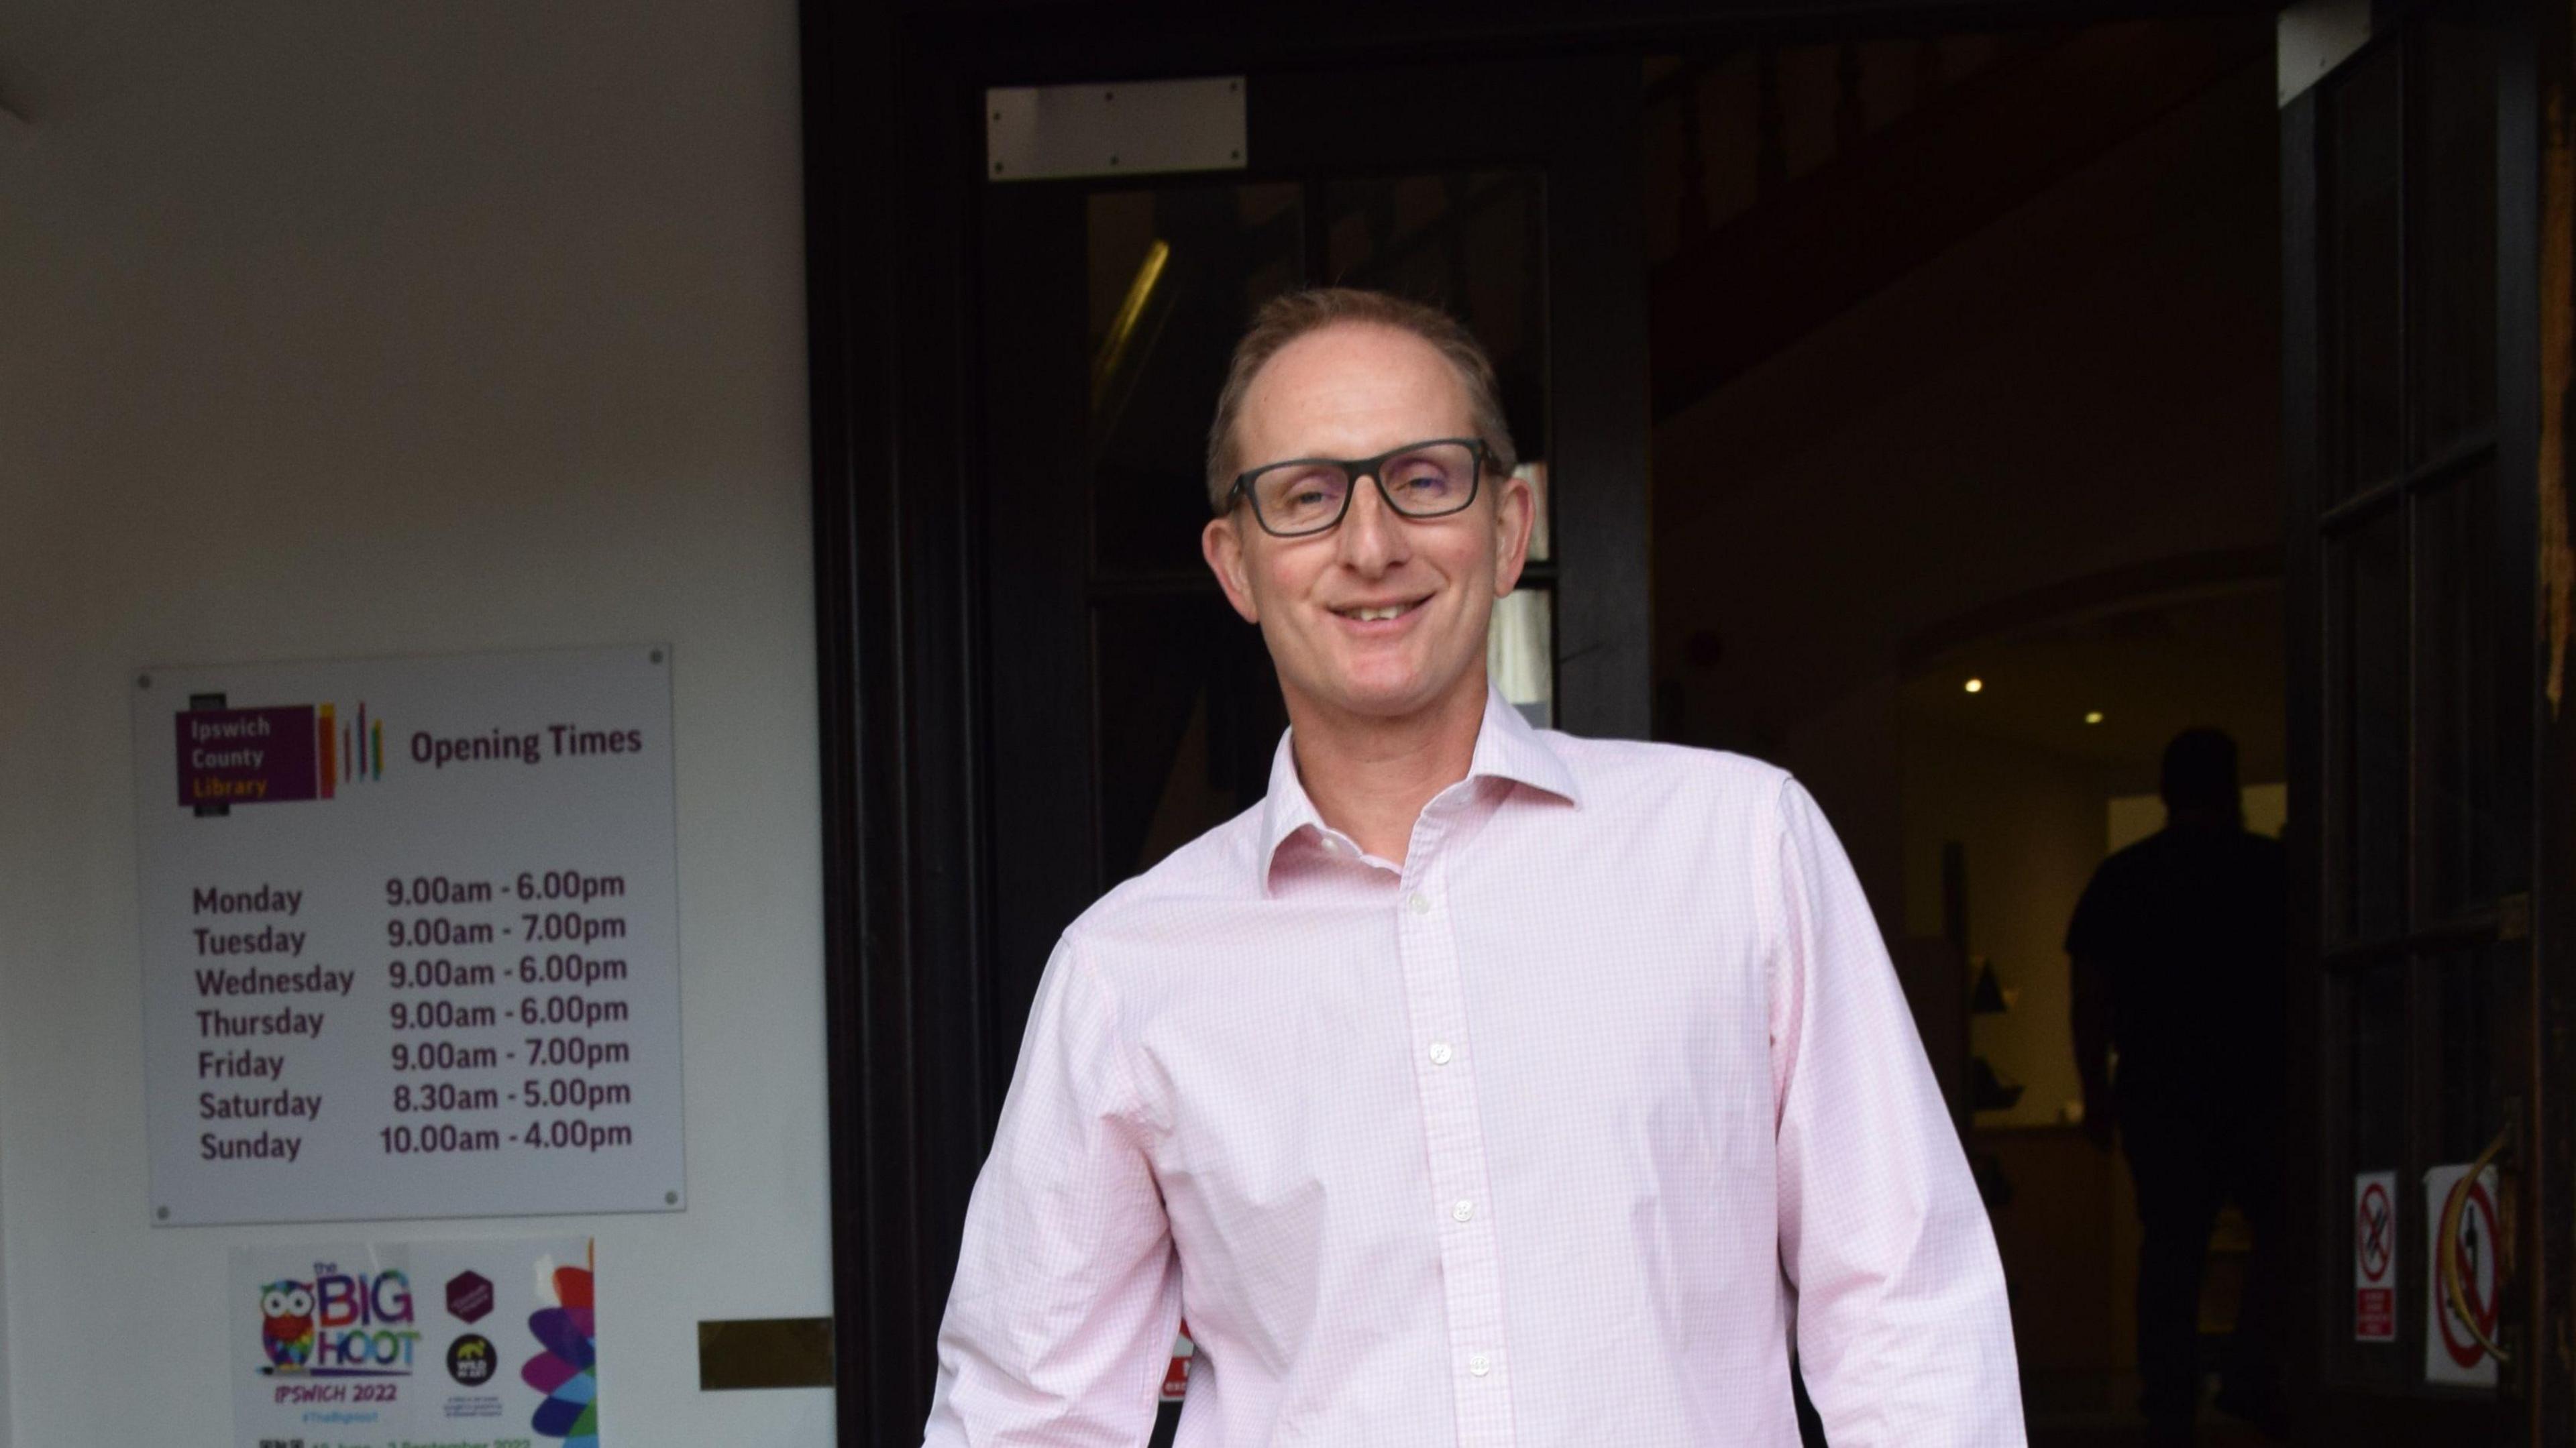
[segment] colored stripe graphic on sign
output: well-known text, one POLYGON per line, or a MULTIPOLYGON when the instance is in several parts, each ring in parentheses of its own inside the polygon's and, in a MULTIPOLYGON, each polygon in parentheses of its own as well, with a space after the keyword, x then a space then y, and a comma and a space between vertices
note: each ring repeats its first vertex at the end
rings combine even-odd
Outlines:
POLYGON ((339 764, 336 756, 337 730, 334 707, 328 703, 317 706, 316 740, 318 757, 317 777, 319 797, 326 799, 334 798, 339 764))

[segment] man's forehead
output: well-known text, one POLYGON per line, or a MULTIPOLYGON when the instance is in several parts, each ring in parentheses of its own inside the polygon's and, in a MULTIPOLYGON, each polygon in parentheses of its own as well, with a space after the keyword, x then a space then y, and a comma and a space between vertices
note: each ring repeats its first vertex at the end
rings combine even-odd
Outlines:
POLYGON ((1408 331, 1369 323, 1335 323, 1299 337, 1282 347, 1257 373, 1246 395, 1242 421, 1246 433, 1257 436, 1281 431, 1331 431, 1408 423, 1449 430, 1469 423, 1471 407, 1455 366, 1432 343, 1408 331))

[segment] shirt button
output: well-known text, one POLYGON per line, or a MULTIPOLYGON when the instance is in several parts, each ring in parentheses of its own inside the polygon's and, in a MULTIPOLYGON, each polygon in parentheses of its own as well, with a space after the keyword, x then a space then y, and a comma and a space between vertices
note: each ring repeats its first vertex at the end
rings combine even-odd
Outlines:
POLYGON ((1455 1203, 1451 1214, 1458 1223, 1467 1223, 1473 1218, 1473 1204, 1465 1199, 1455 1203))
POLYGON ((1489 1373, 1491 1365, 1489 1357, 1480 1353, 1470 1357, 1467 1364, 1469 1372, 1474 1376, 1483 1377, 1489 1373))
POLYGON ((1424 894, 1418 891, 1409 895, 1406 902, 1407 908, 1415 915, 1427 915, 1432 910, 1432 901, 1424 894))
POLYGON ((1446 1066, 1453 1058, 1453 1050, 1449 1042, 1433 1042, 1428 1051, 1429 1060, 1436 1066, 1446 1066))

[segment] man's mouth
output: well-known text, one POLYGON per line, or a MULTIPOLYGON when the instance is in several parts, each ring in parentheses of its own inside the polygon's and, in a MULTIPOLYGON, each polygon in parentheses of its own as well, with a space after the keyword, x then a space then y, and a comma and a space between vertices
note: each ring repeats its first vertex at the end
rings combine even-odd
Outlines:
POLYGON ((1344 618, 1363 623, 1392 621, 1417 608, 1424 600, 1419 599, 1405 602, 1334 608, 1330 611, 1344 618))

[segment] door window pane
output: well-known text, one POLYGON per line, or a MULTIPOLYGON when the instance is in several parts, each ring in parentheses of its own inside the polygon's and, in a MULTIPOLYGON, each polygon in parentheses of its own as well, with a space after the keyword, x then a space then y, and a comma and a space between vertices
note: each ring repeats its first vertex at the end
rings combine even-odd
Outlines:
POLYGON ((2491 31, 2465 24, 2456 13, 2437 10, 2420 25, 2412 83, 2417 99, 2408 176, 2408 357, 2413 462, 2434 458, 2493 426, 2497 332, 2497 140, 2495 38, 2491 31))
POLYGON ((2404 512, 2392 507, 2343 538, 2328 540, 2328 709, 2324 934, 2329 942, 2386 937, 2405 927, 2407 847, 2407 591, 2404 512))
POLYGON ((2517 1043, 2506 1038, 2510 1031, 2527 1028, 2527 1016, 2517 1007, 2523 950, 2518 942, 2504 942, 2425 957, 2424 968, 2434 1028, 2426 1070, 2428 1096, 2435 1106, 2427 1162, 2467 1162, 2482 1152, 2504 1124, 2497 1081, 2521 1055, 2517 1043))
POLYGON ((2351 74, 2331 92, 2324 122, 2326 145, 2322 206, 2324 359, 2321 379, 2326 410, 2324 477, 2329 502, 2394 475, 2400 466, 2403 411, 2400 405, 2402 117, 2401 50, 2384 43, 2351 63, 2351 74))
POLYGON ((2482 467, 2418 502, 2415 547, 2418 658, 2415 682, 2419 793, 2416 814, 2416 871, 2425 918, 2438 920, 2491 899, 2498 892, 2497 862, 2499 630, 2492 468, 2482 467))
MULTIPOLYGON (((1495 687, 1536 726, 1555 727, 1554 589, 1526 576, 1514 593, 1498 601, 1489 628, 1488 672, 1495 687)), ((1539 563, 1549 557, 1548 465, 1543 460, 1523 460, 1516 474, 1530 488, 1535 516, 1529 550, 1530 561, 1539 563)))
POLYGON ((1553 593, 1549 590, 1524 587, 1498 601, 1489 626, 1488 668, 1490 681, 1503 697, 1537 727, 1553 727, 1555 719, 1553 633, 1553 593))
POLYGON ((2404 964, 2393 960, 2358 970, 2342 979, 2349 1035, 2346 1068, 2348 1168, 2354 1172, 2403 1168, 2406 1162, 2406 1073, 2409 1015, 2407 1008, 2404 964))
POLYGON ((1179 186, 1092 194, 1086 200, 1090 380, 1089 471, 1093 481, 1094 559, 1102 574, 1203 574, 1199 537, 1209 515, 1205 452, 1209 422, 1234 344, 1259 303, 1300 284, 1302 238, 1301 189, 1292 182, 1235 186, 1179 186))

